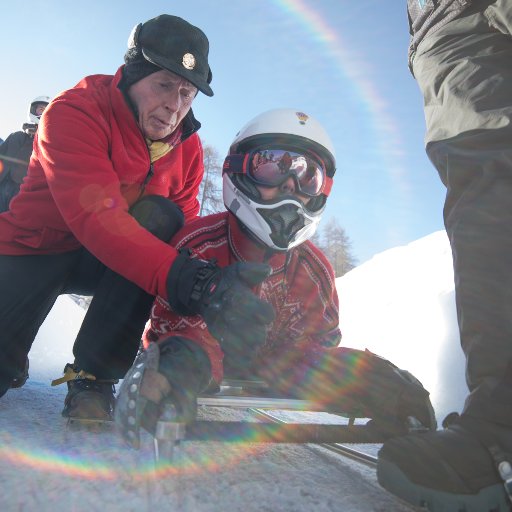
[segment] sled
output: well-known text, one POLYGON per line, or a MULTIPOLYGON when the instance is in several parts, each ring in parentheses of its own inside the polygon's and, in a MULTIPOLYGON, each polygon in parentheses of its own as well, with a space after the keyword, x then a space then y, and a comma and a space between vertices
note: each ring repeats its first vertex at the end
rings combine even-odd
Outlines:
POLYGON ((412 418, 410 426, 396 425, 392 428, 381 428, 372 419, 365 424, 355 424, 356 418, 338 412, 326 411, 324 406, 314 402, 270 395, 267 385, 261 381, 223 380, 218 393, 200 395, 197 400, 198 406, 222 407, 247 409, 312 412, 327 412, 346 419, 345 424, 289 423, 261 423, 242 421, 220 421, 198 420, 188 424, 176 422, 173 404, 165 404, 161 415, 157 423, 154 437, 155 457, 157 461, 171 460, 175 448, 181 443, 187 441, 245 442, 272 443, 328 444, 337 443, 382 443, 392 436, 418 430, 427 430, 412 418))

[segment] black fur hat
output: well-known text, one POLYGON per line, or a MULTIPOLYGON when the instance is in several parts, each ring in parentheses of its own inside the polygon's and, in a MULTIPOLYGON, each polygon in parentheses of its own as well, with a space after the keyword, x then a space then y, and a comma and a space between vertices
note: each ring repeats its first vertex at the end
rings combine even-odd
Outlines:
POLYGON ((133 29, 128 44, 128 50, 125 55, 124 86, 129 87, 139 80, 161 69, 165 69, 178 75, 190 82, 206 95, 213 96, 213 92, 210 86, 212 75, 208 62, 209 43, 205 34, 198 28, 179 17, 164 14, 140 24, 133 29))

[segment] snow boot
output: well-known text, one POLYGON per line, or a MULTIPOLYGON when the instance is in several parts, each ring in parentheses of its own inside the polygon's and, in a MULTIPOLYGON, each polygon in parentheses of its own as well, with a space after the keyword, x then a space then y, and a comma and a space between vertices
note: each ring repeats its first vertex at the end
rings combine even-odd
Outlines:
POLYGON ((465 415, 452 417, 450 424, 442 423, 446 428, 441 430, 392 438, 384 443, 379 452, 377 474, 380 485, 393 494, 416 506, 425 507, 431 512, 509 512, 512 508, 512 428, 465 415))
POLYGON ((77 368, 74 364, 66 364, 63 378, 52 381, 52 385, 57 385, 67 381, 68 391, 65 400, 64 408, 61 415, 68 418, 72 421, 89 422, 106 422, 113 421, 113 410, 115 402, 115 384, 118 382, 114 380, 97 380, 95 376, 77 368))

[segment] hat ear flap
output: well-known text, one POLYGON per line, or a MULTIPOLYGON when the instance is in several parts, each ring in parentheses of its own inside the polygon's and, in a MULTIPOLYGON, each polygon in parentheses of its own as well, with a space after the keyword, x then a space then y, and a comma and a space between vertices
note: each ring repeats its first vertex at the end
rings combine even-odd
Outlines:
POLYGON ((140 31, 142 27, 142 23, 137 24, 139 25, 134 26, 129 36, 127 44, 129 50, 130 49, 136 47, 138 43, 138 38, 140 31))
POLYGON ((212 74, 210 66, 208 70, 207 83, 210 84, 212 80, 212 74))

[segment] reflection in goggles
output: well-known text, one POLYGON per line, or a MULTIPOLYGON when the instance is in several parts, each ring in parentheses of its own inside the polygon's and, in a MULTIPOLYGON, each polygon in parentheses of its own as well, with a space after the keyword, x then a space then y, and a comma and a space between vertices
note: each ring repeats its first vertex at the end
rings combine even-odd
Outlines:
POLYGON ((260 149, 249 154, 249 174, 257 184, 269 186, 280 186, 288 177, 293 177, 297 187, 301 193, 310 196, 316 196, 321 193, 324 183, 326 174, 324 166, 320 163, 313 159, 308 155, 291 151, 278 149, 260 149))

